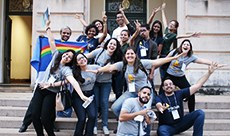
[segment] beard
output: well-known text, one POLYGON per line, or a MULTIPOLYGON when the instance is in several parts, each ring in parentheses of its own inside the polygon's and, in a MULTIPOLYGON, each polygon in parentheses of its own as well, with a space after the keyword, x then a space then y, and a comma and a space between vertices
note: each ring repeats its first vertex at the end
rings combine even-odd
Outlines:
POLYGON ((139 101, 143 104, 147 104, 149 100, 147 98, 147 101, 144 101, 141 97, 140 95, 139 97, 139 101))

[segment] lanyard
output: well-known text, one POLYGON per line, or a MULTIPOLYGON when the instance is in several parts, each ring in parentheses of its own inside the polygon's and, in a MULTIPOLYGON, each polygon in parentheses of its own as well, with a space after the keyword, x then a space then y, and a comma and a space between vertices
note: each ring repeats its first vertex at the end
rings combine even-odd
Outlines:
MULTIPOLYGON (((177 104, 177 100, 174 92, 173 97, 174 95, 174 100, 176 105, 175 106, 179 105, 177 104)), ((171 102, 168 97, 168 96, 165 95, 168 101, 170 106, 172 106, 171 102)))

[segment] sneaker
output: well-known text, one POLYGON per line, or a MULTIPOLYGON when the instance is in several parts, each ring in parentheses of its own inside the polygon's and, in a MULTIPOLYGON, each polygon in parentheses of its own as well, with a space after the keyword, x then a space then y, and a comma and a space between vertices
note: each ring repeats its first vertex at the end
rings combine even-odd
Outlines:
POLYGON ((94 127, 93 132, 94 135, 97 135, 97 127, 94 127))
POLYGON ((105 135, 109 135, 109 131, 107 127, 105 126, 103 126, 103 131, 105 135))

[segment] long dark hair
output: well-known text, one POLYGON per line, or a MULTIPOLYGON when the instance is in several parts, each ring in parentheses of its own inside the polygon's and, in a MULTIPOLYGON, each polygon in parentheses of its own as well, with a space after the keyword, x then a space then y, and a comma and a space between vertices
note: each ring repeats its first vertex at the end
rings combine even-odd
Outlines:
MULTIPOLYGON (((59 69, 60 62, 62 58, 62 55, 65 53, 70 52, 74 53, 72 54, 75 55, 75 51, 71 49, 67 50, 65 52, 61 53, 58 54, 54 61, 54 65, 51 67, 50 72, 52 74, 56 73, 54 72, 57 71, 58 67, 59 69)), ((70 62, 65 64, 65 66, 70 66, 71 68, 73 61, 73 57, 70 62)))
POLYGON ((156 34, 160 37, 163 37, 162 26, 162 25, 161 21, 157 20, 155 20, 152 25, 151 27, 150 34, 150 38, 153 38, 154 36, 154 32, 153 27, 155 24, 159 24, 160 25, 160 29, 158 33, 156 34))
POLYGON ((192 45, 189 39, 184 39, 186 40, 183 40, 179 47, 178 49, 177 47, 177 50, 178 54, 182 53, 182 46, 184 42, 188 42, 190 45, 190 49, 187 54, 188 57, 191 57, 193 54, 193 50, 192 45))
POLYGON ((122 60, 122 52, 120 48, 121 48, 120 42, 115 38, 111 38, 112 39, 107 40, 105 44, 104 45, 103 49, 106 50, 107 50, 108 46, 108 43, 113 39, 116 41, 116 47, 117 45, 116 49, 112 55, 110 60, 108 60, 112 63, 114 63, 122 60))
MULTIPOLYGON (((134 47, 130 46, 129 46, 125 52, 126 55, 126 52, 129 50, 133 50, 136 55, 136 59, 135 59, 134 63, 133 67, 134 65, 134 71, 133 71, 135 74, 139 72, 138 71, 140 68, 143 72, 144 70, 144 68, 140 60, 137 55, 136 51, 135 51, 134 47)), ((125 67, 126 67, 128 63, 125 57, 125 55, 124 55, 123 59, 123 63, 125 67)))
POLYGON ((77 56, 81 54, 82 55, 87 59, 87 58, 83 53, 77 52, 75 55, 73 61, 74 59, 73 64, 73 68, 72 72, 75 79, 82 84, 83 82, 84 84, 85 80, 82 76, 81 73, 81 69, 77 62, 77 56))

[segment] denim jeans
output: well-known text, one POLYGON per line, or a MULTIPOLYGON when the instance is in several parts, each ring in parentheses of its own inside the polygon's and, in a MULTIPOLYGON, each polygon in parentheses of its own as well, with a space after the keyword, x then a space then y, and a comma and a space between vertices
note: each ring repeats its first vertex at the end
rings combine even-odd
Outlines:
POLYGON ((201 110, 198 110, 194 111, 185 115, 179 122, 173 125, 160 125, 158 128, 157 132, 158 136, 171 136, 175 134, 178 134, 187 130, 191 127, 193 126, 193 136, 202 136, 203 134, 203 128, 205 116, 204 112, 201 110))
MULTIPOLYGON (((96 82, 95 83, 94 88, 93 90, 95 95, 96 107, 97 108, 96 111, 96 117, 98 116, 98 111, 100 111, 102 116, 102 126, 104 126, 108 127, 108 116, 109 102, 109 98, 111 90, 111 82, 102 83, 96 82), (98 110, 99 109, 101 110, 98 110)), ((96 118, 95 123, 95 127, 97 127, 97 118, 96 118)))
MULTIPOLYGON (((76 92, 73 92, 72 96, 73 106, 73 107, 78 119, 78 121, 75 128, 74 136, 83 136, 83 133, 86 120, 86 115, 88 118, 86 125, 85 134, 84 136, 91 136, 93 135, 93 131, 94 123, 96 119, 96 108, 95 99, 91 102, 87 108, 85 109, 82 105, 84 102, 76 92)), ((88 97, 92 95, 93 95, 93 91, 89 91, 85 92, 83 90, 83 94, 88 97)))

